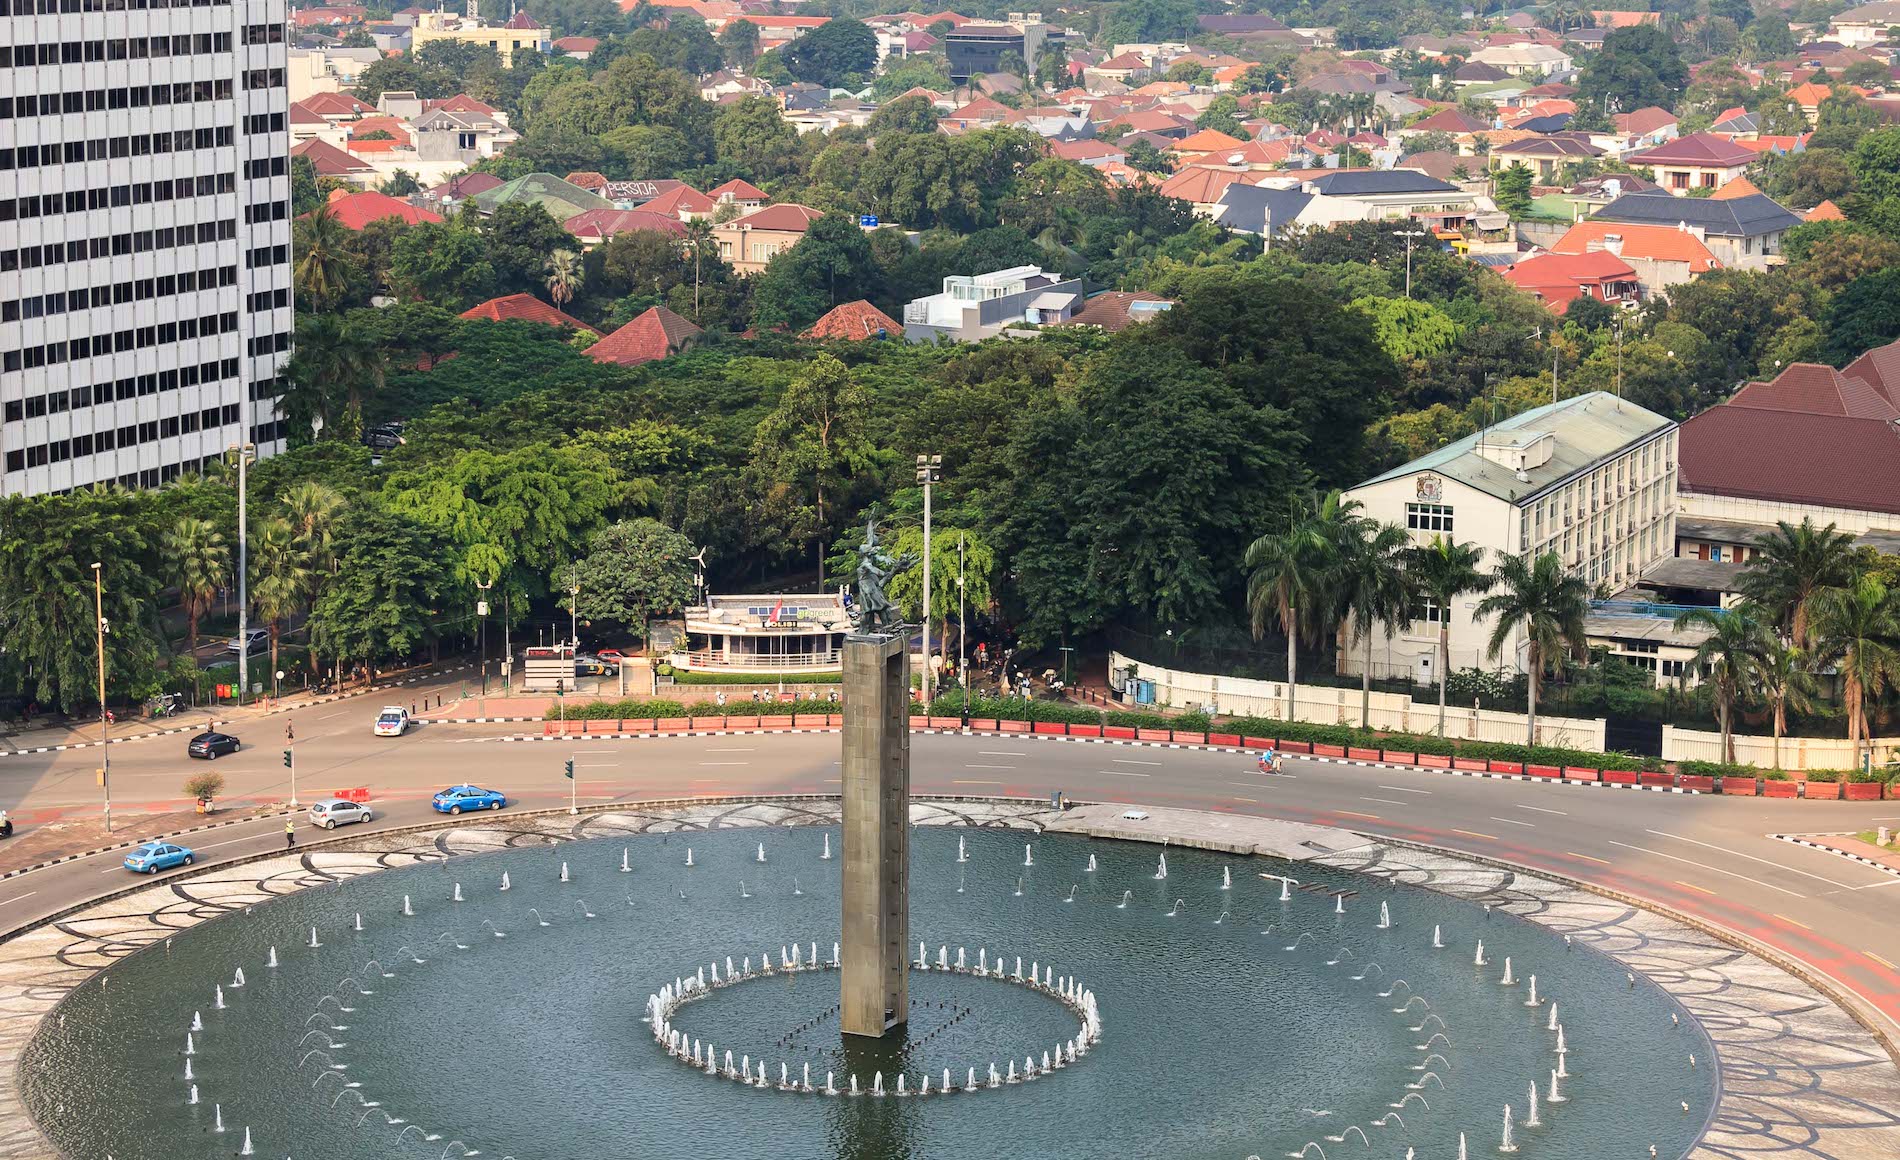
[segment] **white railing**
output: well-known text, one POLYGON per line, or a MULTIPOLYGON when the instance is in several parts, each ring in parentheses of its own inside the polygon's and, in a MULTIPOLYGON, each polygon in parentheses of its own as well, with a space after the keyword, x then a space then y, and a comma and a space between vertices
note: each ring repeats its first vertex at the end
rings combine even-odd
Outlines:
POLYGON ((785 671, 821 671, 841 668, 841 652, 837 650, 804 653, 772 654, 735 652, 729 655, 721 650, 696 650, 671 653, 668 661, 676 667, 691 671, 713 671, 769 673, 785 671))

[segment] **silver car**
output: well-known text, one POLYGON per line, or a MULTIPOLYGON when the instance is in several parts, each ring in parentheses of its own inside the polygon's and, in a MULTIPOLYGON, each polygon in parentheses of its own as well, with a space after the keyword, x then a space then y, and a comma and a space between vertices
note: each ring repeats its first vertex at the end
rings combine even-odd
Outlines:
POLYGON ((333 829, 340 825, 374 820, 372 812, 366 805, 342 799, 326 799, 312 804, 308 812, 308 819, 311 824, 326 829, 333 829))

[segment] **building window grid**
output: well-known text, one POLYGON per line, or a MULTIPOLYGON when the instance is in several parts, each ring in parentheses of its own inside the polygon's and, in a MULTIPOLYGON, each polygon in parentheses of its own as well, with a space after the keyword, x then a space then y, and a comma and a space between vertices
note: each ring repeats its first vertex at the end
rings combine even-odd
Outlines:
POLYGON ((1417 504, 1407 503, 1406 508, 1407 529, 1415 530, 1448 533, 1453 531, 1453 509, 1450 505, 1432 504, 1417 504))

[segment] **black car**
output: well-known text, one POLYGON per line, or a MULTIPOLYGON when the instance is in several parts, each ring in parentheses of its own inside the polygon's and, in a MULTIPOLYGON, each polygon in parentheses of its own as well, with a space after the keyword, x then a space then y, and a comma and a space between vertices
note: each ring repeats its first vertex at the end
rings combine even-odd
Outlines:
POLYGON ((237 752, 240 747, 239 739, 231 735, 215 732, 208 732, 195 737, 188 743, 188 755, 192 758, 214 759, 219 756, 237 752))

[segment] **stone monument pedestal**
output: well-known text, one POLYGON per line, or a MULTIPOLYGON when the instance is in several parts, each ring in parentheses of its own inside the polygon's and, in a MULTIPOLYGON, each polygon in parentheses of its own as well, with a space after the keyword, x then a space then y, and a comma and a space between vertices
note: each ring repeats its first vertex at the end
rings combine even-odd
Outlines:
POLYGON ((907 1021, 909 732, 909 651, 903 634, 849 634, 843 647, 842 874, 841 1027, 846 1035, 880 1037, 907 1021))

